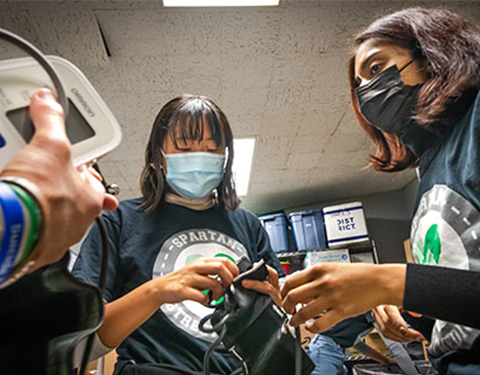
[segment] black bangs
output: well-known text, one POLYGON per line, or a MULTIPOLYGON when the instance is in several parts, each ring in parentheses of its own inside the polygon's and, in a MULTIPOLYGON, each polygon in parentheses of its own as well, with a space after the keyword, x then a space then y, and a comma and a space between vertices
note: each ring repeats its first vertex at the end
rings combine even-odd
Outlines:
POLYGON ((200 99, 195 99, 186 102, 181 105, 176 113, 172 117, 169 126, 169 134, 176 149, 181 150, 186 143, 190 141, 196 141, 199 143, 204 140, 205 133, 205 129, 208 129, 211 135, 211 138, 215 143, 217 147, 225 146, 225 130, 229 125, 222 120, 220 114, 206 102, 200 99))

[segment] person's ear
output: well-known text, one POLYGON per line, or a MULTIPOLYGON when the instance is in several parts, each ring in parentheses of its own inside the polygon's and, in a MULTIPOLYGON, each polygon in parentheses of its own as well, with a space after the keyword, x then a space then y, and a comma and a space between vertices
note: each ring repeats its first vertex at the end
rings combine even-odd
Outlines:
POLYGON ((166 168, 167 170, 166 163, 166 157, 162 154, 161 158, 160 167, 163 172, 166 173, 166 168))
POLYGON ((164 149, 160 149, 160 164, 159 166, 161 170, 162 170, 165 175, 166 172, 166 155, 163 150, 164 149))
POLYGON ((427 71, 428 72, 430 76, 432 76, 434 72, 434 70, 431 64, 429 63, 428 62, 427 71))
POLYGON ((429 79, 433 76, 434 72, 434 70, 429 61, 425 58, 422 58, 418 60, 417 65, 418 72, 422 77, 423 81, 425 81, 429 79))
POLYGON ((423 58, 419 60, 419 69, 420 67, 421 71, 425 71, 429 76, 432 76, 434 72, 434 70, 431 64, 426 58, 423 58))

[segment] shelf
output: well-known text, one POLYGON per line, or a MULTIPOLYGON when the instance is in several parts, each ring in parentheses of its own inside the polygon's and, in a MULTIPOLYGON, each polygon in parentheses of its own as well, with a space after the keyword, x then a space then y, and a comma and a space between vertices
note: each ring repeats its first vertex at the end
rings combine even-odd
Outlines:
POLYGON ((297 265, 303 264, 306 256, 308 254, 316 253, 325 251, 340 250, 347 250, 349 254, 352 263, 369 263, 378 264, 379 262, 377 251, 374 240, 370 240, 370 242, 352 245, 348 247, 336 249, 321 249, 305 251, 295 251, 275 253, 279 260, 287 260, 291 262, 294 269, 293 272, 304 268, 295 269, 294 264, 297 265), (370 258, 366 257, 366 258, 360 256, 360 254, 371 254, 370 258))
POLYGON ((348 250, 349 252, 350 253, 355 254, 359 253, 372 252, 374 249, 372 244, 368 244, 370 245, 365 245, 361 246, 348 248, 330 249, 323 249, 303 251, 298 251, 286 252, 276 253, 276 255, 279 259, 283 258, 302 257, 303 257, 308 254, 326 251, 339 250, 348 250))
POLYGON ((284 258, 297 257, 304 256, 310 252, 314 252, 312 251, 305 251, 299 252, 295 251, 293 252, 289 252, 275 253, 278 258, 284 258))
POLYGON ((369 252, 373 251, 373 246, 367 246, 367 247, 349 248, 348 247, 348 251, 352 254, 355 254, 369 252))

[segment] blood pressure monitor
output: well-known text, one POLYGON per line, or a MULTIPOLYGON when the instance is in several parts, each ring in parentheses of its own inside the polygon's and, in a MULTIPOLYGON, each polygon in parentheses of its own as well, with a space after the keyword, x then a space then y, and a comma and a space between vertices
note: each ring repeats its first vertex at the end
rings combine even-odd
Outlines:
MULTIPOLYGON (((72 146, 72 155, 73 163, 77 166, 91 161, 111 151, 118 146, 121 140, 121 129, 114 116, 105 103, 81 71, 70 62, 62 58, 48 55, 47 59, 55 69, 63 85, 68 101, 68 114, 66 120, 66 131, 72 146)), ((46 72, 32 57, 0 61, 0 170, 33 138, 34 126, 29 116, 29 109, 30 97, 36 89, 44 87, 55 92, 52 82, 46 72)))

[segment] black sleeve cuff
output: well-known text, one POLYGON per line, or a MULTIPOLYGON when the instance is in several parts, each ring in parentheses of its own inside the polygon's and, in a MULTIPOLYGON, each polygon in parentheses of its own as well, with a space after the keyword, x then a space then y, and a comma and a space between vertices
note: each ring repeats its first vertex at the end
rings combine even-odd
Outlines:
POLYGON ((480 272, 469 271, 433 266, 427 266, 408 263, 405 286, 404 307, 406 310, 422 314, 426 316, 473 327, 480 328, 480 272))

